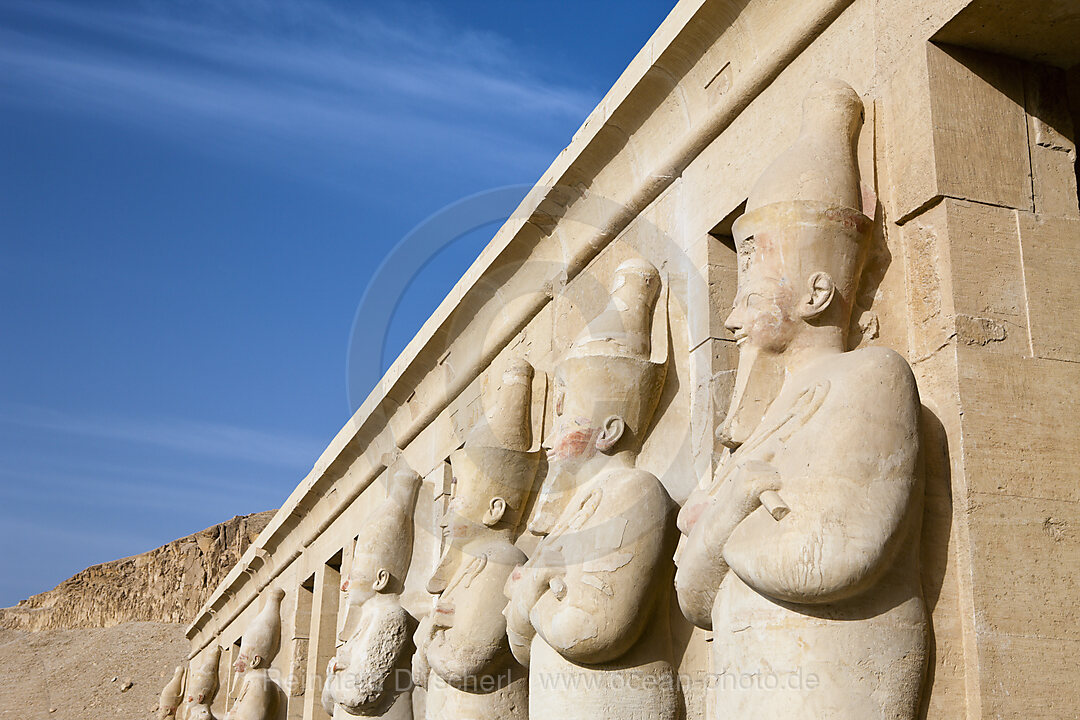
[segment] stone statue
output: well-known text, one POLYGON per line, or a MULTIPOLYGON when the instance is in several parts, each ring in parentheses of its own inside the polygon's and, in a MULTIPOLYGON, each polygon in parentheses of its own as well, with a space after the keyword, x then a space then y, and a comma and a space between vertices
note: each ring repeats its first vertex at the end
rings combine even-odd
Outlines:
POLYGON ((909 719, 916 717, 926 658, 927 621, 920 584, 918 543, 923 491, 917 472, 919 398, 912 372, 903 357, 877 346, 844 352, 853 301, 872 222, 858 208, 862 207, 854 145, 863 110, 858 94, 841 82, 816 83, 804 101, 802 133, 794 145, 767 169, 749 195, 746 212, 733 226, 739 258, 739 290, 726 324, 735 336, 740 354, 735 393, 719 436, 728 449, 712 479, 693 493, 678 515, 683 538, 677 557, 676 590, 683 613, 695 624, 713 631, 709 718, 776 718, 836 720, 909 719))
POLYGON ((402 606, 401 595, 411 560, 413 543, 413 516, 421 480, 410 468, 400 464, 392 468, 388 496, 369 517, 356 542, 350 573, 343 586, 347 594, 346 616, 341 636, 344 641, 328 665, 322 696, 322 704, 327 713, 334 717, 353 716, 412 720, 410 670, 412 635, 417 624, 402 606))
POLYGON ((170 718, 175 718, 179 707, 183 699, 183 685, 185 674, 185 666, 177 666, 172 677, 160 693, 157 714, 158 720, 166 720, 170 718))
POLYGON ((235 702, 224 720, 274 720, 280 690, 269 674, 270 665, 279 648, 281 633, 281 603, 285 592, 278 587, 268 593, 263 607, 247 628, 242 637, 240 650, 233 669, 239 674, 242 683, 235 702))
POLYGON ((508 633, 515 656, 530 668, 530 716, 564 720, 610 718, 674 719, 680 714, 680 699, 672 664, 667 612, 674 533, 674 505, 657 477, 635 465, 665 380, 667 336, 666 313, 656 343, 652 339, 652 315, 662 291, 659 272, 646 261, 626 261, 615 272, 610 304, 573 343, 567 357, 556 368, 554 427, 546 443, 549 466, 548 482, 564 489, 564 500, 547 535, 540 540, 530 560, 512 574, 506 585, 508 633), (662 358, 651 357, 662 343, 662 358))
POLYGON ((417 633, 417 653, 414 665, 419 683, 427 687, 426 707, 428 720, 528 720, 528 671, 512 657, 506 633, 504 585, 512 571, 528 559, 513 543, 538 469, 540 428, 532 425, 532 401, 533 367, 521 359, 504 372, 493 409, 470 434, 463 448, 450 457, 454 477, 446 522, 448 545, 428 583, 428 591, 438 596, 433 614, 423 620, 417 633))
POLYGON ((197 670, 193 670, 189 673, 186 692, 179 716, 180 720, 195 720, 201 717, 212 718, 211 706, 218 690, 218 672, 221 653, 221 647, 215 645, 210 651, 204 661, 197 670))

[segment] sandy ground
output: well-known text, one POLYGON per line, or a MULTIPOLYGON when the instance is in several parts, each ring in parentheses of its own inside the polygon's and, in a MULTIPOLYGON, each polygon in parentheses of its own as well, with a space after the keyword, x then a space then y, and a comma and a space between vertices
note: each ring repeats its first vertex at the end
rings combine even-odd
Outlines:
POLYGON ((173 669, 185 660, 188 646, 182 625, 139 621, 106 628, 29 632, 17 630, 0 630, 0 720, 124 720, 152 718, 160 691, 171 676, 173 669), (132 683, 129 689, 121 691, 128 682, 132 683))

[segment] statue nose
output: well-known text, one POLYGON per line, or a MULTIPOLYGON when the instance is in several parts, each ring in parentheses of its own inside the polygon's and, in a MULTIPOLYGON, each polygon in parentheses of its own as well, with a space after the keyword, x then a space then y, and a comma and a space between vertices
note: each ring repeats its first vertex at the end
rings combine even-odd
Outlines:
POLYGON ((742 328, 743 324, 741 319, 739 316, 739 312, 738 308, 734 308, 729 314, 725 320, 724 323, 725 328, 733 334, 742 328))
POLYGON ((447 547, 428 581, 426 586, 427 592, 434 595, 438 595, 445 591, 448 585, 451 572, 453 567, 452 556, 454 553, 453 548, 447 547))
POLYGON ((426 589, 429 594, 437 595, 442 593, 446 589, 447 583, 445 576, 446 573, 441 571, 442 569, 438 568, 433 575, 429 578, 426 589))

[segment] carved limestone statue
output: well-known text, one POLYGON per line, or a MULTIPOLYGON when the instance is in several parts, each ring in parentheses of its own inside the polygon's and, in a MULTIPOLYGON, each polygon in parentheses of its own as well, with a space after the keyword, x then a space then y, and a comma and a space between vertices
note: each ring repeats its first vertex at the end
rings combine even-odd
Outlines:
POLYGON ((684 536, 677 559, 676 589, 683 612, 695 624, 713 630, 710 718, 790 718, 794 720, 892 720, 916 717, 926 657, 927 620, 920 587, 918 541, 923 490, 917 471, 919 397, 908 362, 891 350, 874 346, 845 353, 846 331, 872 221, 863 214, 854 147, 863 109, 858 95, 844 83, 829 81, 814 85, 804 103, 801 137, 760 177, 734 230, 739 258, 739 290, 726 326, 735 334, 740 354, 735 393, 720 436, 729 449, 711 481, 692 494, 678 515, 684 536))
POLYGON ((280 691, 268 673, 271 663, 279 648, 281 633, 281 603, 285 592, 278 587, 268 593, 263 607, 244 632, 239 653, 234 668, 241 679, 241 686, 235 702, 224 720, 274 720, 280 691))
POLYGON ((219 687, 218 672, 221 653, 221 647, 215 645, 209 652, 203 662, 198 669, 189 672, 183 704, 178 714, 179 720, 195 720, 201 717, 213 717, 210 709, 219 687))
POLYGON ((511 654, 502 613, 506 601, 502 591, 510 574, 528 558, 513 543, 536 475, 539 459, 539 421, 534 429, 532 418, 533 367, 523 360, 514 362, 502 376, 493 408, 468 437, 464 447, 451 455, 453 478, 451 497, 445 520, 449 543, 428 584, 428 591, 438 596, 433 614, 422 621, 417 634, 417 681, 427 687, 426 709, 428 720, 528 720, 528 672, 511 654))
POLYGON ((564 720, 608 718, 675 719, 681 706, 672 664, 666 600, 670 589, 674 506, 657 477, 635 465, 665 380, 667 331, 665 314, 654 344, 652 315, 662 291, 659 272, 644 260, 624 262, 615 272, 610 304, 573 343, 566 358, 556 368, 554 426, 546 444, 550 470, 546 481, 567 490, 550 531, 538 544, 529 561, 514 572, 506 585, 508 632, 515 655, 530 668, 530 716, 564 720))
POLYGON ((172 677, 160 693, 157 714, 158 720, 165 720, 176 717, 178 709, 183 699, 183 687, 185 672, 185 666, 177 666, 172 677))
POLYGON ((329 662, 322 695, 322 704, 327 713, 335 717, 359 716, 412 720, 410 669, 414 621, 401 604, 401 595, 411 560, 413 541, 413 516, 421 480, 417 474, 401 463, 390 470, 390 487, 388 496, 369 517, 356 542, 350 573, 342 587, 347 593, 346 617, 341 636, 344 642, 329 662))

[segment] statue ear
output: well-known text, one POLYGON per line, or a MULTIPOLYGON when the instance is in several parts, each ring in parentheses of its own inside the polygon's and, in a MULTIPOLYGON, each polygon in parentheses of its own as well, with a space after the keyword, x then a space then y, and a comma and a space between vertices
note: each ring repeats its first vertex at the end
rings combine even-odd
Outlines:
POLYGON ((812 274, 807 280, 808 292, 800 308, 800 314, 803 319, 809 320, 819 316, 829 307, 835 295, 835 285, 832 279, 827 273, 818 271, 812 274))
POLYGON ((390 582, 391 576, 390 572, 385 568, 379 568, 376 573, 375 579, 371 587, 377 592, 381 592, 386 589, 390 582))
POLYGON ((261 665, 261 655, 255 654, 251 658, 250 667, 257 670, 261 665))
POLYGON ((603 422, 602 428, 595 442, 596 448, 602 452, 609 452, 623 435, 625 431, 625 422, 621 416, 613 415, 605 419, 603 422))
POLYGON ((491 527, 497 524, 504 516, 507 508, 506 501, 501 497, 493 497, 490 501, 489 506, 483 518, 483 522, 486 526, 491 527))

